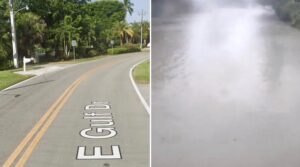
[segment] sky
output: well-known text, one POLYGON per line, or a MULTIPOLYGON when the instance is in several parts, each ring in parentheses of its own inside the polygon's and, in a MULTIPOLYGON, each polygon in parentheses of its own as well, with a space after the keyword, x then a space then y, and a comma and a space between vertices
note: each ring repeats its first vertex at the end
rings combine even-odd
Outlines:
POLYGON ((140 22, 141 18, 142 17, 138 14, 143 10, 145 14, 144 19, 144 20, 148 20, 149 22, 150 18, 150 0, 131 0, 131 1, 134 5, 134 11, 131 17, 129 14, 127 17, 127 21, 130 23, 136 21, 140 22))
MULTIPOLYGON (((129 23, 136 22, 140 22, 141 20, 141 16, 138 14, 141 13, 141 11, 144 11, 145 15, 144 16, 144 20, 148 20, 149 22, 150 18, 150 0, 131 0, 131 1, 134 5, 134 11, 131 16, 128 13, 127 18, 126 18, 129 23)), ((124 0, 118 0, 122 2, 124 0)), ((95 1, 97 0, 92 0, 92 2, 95 1)))

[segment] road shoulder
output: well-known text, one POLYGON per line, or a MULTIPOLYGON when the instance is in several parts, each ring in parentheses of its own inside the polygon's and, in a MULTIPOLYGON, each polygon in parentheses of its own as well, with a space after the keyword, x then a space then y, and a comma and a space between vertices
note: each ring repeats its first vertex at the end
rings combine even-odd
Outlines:
POLYGON ((131 80, 133 86, 141 102, 144 106, 148 113, 150 114, 150 106, 149 108, 150 100, 150 85, 148 84, 140 84, 136 82, 133 76, 134 69, 139 65, 150 59, 147 58, 139 62, 132 67, 129 72, 129 76, 131 80))

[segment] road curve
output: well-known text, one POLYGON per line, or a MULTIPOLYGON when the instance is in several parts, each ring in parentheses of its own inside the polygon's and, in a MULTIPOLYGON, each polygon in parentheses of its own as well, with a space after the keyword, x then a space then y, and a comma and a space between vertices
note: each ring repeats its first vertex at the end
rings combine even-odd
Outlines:
POLYGON ((100 60, 79 64, 55 73, 51 73, 37 77, 29 81, 0 93, 0 163, 6 166, 20 166, 41 167, 54 166, 58 167, 73 166, 103 166, 107 167, 112 166, 116 167, 149 166, 149 115, 139 100, 131 84, 128 72, 133 65, 149 56, 149 52, 136 53, 104 58, 100 60))

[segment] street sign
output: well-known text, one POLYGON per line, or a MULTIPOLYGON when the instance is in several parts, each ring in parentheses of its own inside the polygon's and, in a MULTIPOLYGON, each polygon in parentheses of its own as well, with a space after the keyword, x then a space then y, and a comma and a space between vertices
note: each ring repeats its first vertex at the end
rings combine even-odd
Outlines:
POLYGON ((114 40, 112 40, 110 41, 112 49, 112 54, 114 54, 114 40))
POLYGON ((76 40, 72 40, 72 45, 73 47, 77 47, 77 41, 76 40))
POLYGON ((75 59, 75 47, 77 47, 77 41, 76 40, 72 40, 73 53, 74 61, 75 59))

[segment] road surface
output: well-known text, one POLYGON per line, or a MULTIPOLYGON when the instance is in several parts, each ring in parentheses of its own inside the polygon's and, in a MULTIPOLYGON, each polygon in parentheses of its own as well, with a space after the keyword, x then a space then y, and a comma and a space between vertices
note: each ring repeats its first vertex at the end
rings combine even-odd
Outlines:
POLYGON ((5 91, 0 92, 0 163, 6 166, 51 167, 81 166, 97 167, 101 166, 108 167, 130 167, 134 166, 145 167, 149 167, 149 115, 141 103, 132 85, 128 75, 130 69, 133 65, 149 56, 149 52, 144 52, 117 56, 113 56, 90 62, 80 64, 70 67, 58 72, 51 73, 37 77, 29 81, 5 91))
POLYGON ((152 19, 153 34, 152 55, 152 159, 153 167, 169 166, 176 167, 186 166, 193 167, 300 167, 300 102, 300 31, 278 20, 270 8, 254 5, 218 7, 208 4, 209 8, 202 12, 170 18, 159 17, 152 19))

